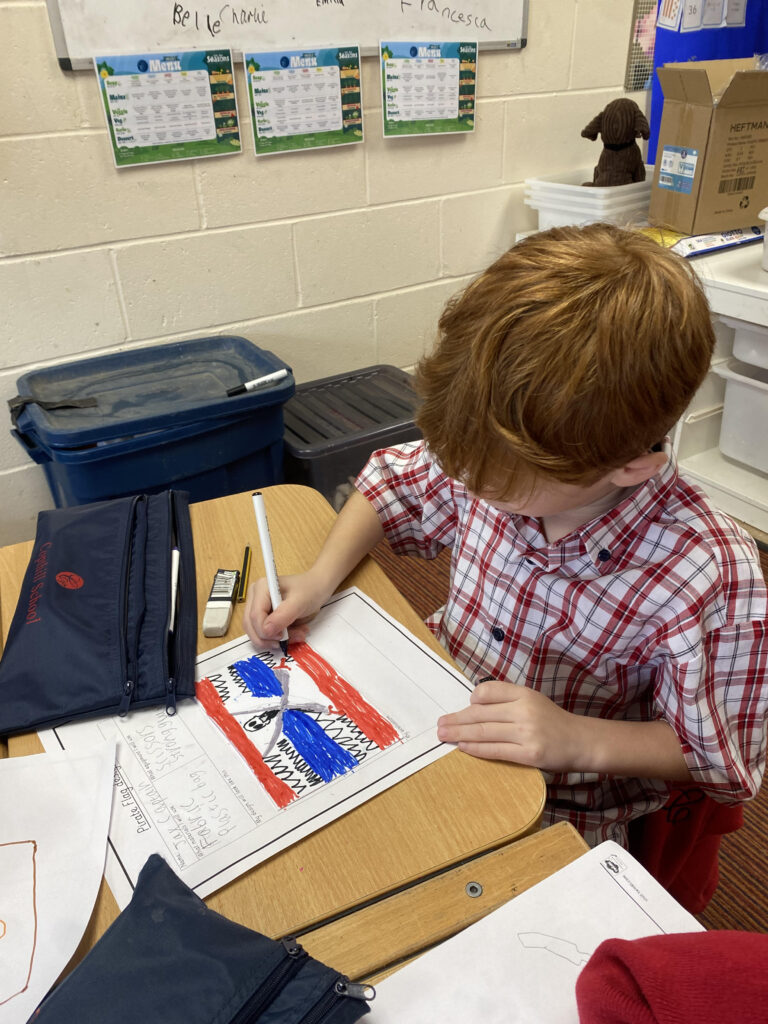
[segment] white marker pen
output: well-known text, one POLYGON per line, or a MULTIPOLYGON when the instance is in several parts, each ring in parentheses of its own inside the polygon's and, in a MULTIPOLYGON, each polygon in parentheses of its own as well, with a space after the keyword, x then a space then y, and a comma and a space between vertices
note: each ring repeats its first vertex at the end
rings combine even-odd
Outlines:
MULTIPOLYGON (((278 578, 271 541, 265 507, 262 492, 253 492, 252 497, 269 593, 273 611, 282 601, 278 578)), ((288 632, 286 628, 279 639, 279 643, 284 655, 287 655, 288 647, 288 632)))

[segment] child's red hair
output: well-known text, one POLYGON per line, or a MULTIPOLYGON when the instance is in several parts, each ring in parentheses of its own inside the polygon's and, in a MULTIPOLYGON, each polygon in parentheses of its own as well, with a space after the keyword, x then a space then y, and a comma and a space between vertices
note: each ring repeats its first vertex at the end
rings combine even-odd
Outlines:
POLYGON ((715 339, 706 298, 690 264, 642 234, 601 223, 581 228, 563 227, 532 235, 513 247, 448 303, 440 319, 438 345, 418 366, 418 385, 424 401, 417 419, 429 446, 447 474, 464 481, 471 490, 514 495, 533 486, 540 475, 571 483, 589 484, 611 469, 622 466, 660 441, 682 414, 709 368, 715 339))

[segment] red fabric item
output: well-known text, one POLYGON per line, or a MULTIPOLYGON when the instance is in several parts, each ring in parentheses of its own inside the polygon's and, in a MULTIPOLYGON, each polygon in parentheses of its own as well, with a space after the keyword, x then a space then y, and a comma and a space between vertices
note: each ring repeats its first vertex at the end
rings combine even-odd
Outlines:
POLYGON ((768 1013, 768 935, 733 931, 659 935, 633 940, 609 939, 599 945, 577 979, 576 994, 580 1024, 722 1024, 733 1021, 739 1024, 765 1024, 768 1013))
POLYGON ((665 806, 650 814, 634 820, 629 827, 629 851, 670 893, 689 913, 700 913, 709 902, 718 884, 718 853, 722 835, 736 830, 743 825, 743 806, 715 802, 699 789, 685 787, 672 790, 665 806))

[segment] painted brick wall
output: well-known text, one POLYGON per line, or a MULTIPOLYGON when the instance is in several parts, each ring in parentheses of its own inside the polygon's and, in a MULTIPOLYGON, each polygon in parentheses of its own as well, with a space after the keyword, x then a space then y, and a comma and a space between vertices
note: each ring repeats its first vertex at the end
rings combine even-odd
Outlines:
MULTIPOLYGON (((359 146, 262 158, 252 156, 245 80, 239 68, 237 85, 245 152, 237 157, 114 170, 96 84, 90 72, 62 73, 56 61, 44 0, 0 0, 0 39, 4 40, 0 123, 0 401, 16 394, 16 378, 27 369, 103 352, 209 334, 235 333, 280 353, 301 382, 377 363, 411 366, 431 340, 443 302, 512 243, 517 232, 536 228, 536 214, 522 203, 526 177, 593 165, 598 146, 580 137, 580 129, 622 89, 632 10, 631 0, 531 0, 529 12, 529 46, 521 52, 480 53, 476 129, 472 136, 383 140, 376 60, 364 59, 365 142, 359 146)), ((4 428, 0 433, 0 545, 32 537, 37 510, 53 505, 43 474, 4 428)))

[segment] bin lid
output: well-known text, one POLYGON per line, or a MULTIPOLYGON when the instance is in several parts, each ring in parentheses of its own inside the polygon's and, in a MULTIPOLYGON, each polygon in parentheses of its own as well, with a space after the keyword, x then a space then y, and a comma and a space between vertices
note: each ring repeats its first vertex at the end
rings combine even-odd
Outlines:
POLYGON ((81 446, 219 418, 235 419, 252 414, 256 409, 287 401, 295 391, 295 382, 289 366, 270 351, 262 349, 243 337, 216 336, 151 346, 71 362, 31 371, 17 379, 18 396, 31 399, 18 413, 16 425, 19 432, 31 435, 39 444, 53 448, 81 446), (288 375, 276 384, 230 398, 227 390, 281 369, 288 369, 288 375), (95 403, 67 408, 67 401, 95 399, 95 403), (55 408, 43 408, 39 403, 45 403, 55 408))
POLYGON ((288 450, 295 455, 324 455, 362 440, 370 440, 375 448, 379 439, 390 435, 393 429, 412 426, 420 401, 414 389, 410 374, 393 366, 378 365, 301 384, 284 409, 284 441, 288 450))

